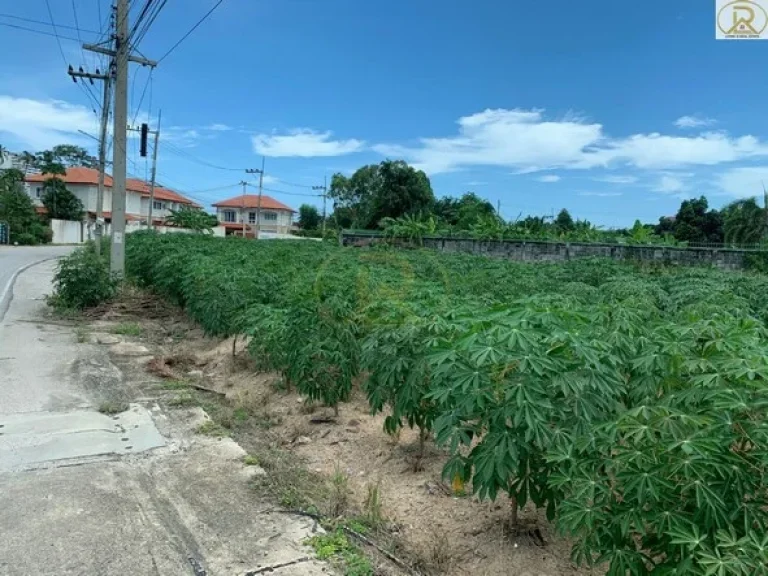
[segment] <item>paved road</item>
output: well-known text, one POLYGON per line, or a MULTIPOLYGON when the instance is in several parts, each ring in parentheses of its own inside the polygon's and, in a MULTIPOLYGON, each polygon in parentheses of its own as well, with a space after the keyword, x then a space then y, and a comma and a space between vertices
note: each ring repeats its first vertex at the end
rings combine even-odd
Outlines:
MULTIPOLYGON (((43 296, 50 291, 55 262, 37 264, 17 276, 9 309, 0 323, 0 576, 233 576, 256 572, 285 576, 328 576, 327 567, 309 558, 309 551, 302 543, 314 532, 313 520, 270 512, 273 504, 259 500, 247 483, 263 469, 242 466, 245 451, 230 439, 202 436, 193 432, 206 421, 201 408, 164 413, 155 403, 153 387, 139 388, 148 378, 140 359, 121 356, 120 344, 108 345, 104 324, 93 323, 91 336, 99 336, 104 345, 78 342, 72 326, 48 316, 43 296), (127 411, 110 417, 96 411, 102 401, 116 398, 133 402, 127 411)), ((19 266, 60 253, 67 248, 0 252, 0 271, 5 284, 19 266)))
POLYGON ((0 250, 0 320, 2 320, 12 293, 11 287, 12 281, 18 270, 37 262, 65 255, 71 252, 75 248, 70 246, 13 247, 2 246, 0 250))

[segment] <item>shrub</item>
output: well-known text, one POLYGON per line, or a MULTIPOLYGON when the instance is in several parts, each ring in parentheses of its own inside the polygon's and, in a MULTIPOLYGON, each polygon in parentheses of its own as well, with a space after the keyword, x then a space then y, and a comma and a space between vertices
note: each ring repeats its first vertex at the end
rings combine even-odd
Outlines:
POLYGON ((22 245, 35 245, 39 244, 39 240, 34 234, 28 233, 19 233, 14 236, 13 241, 15 244, 22 245))
POLYGON ((95 306, 111 298, 115 294, 116 282, 111 278, 107 261, 97 255, 91 245, 74 252, 69 256, 60 261, 54 279, 54 293, 51 301, 55 307, 65 309, 83 309, 95 306))

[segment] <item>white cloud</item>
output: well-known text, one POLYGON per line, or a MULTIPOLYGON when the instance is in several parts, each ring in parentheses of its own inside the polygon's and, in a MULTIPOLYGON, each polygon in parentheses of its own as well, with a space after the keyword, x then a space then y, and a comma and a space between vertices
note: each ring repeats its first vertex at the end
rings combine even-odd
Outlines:
POLYGON ((580 196, 589 197, 587 196, 596 197, 615 197, 620 196, 624 193, 620 192, 607 192, 587 191, 576 193, 580 196))
POLYGON ((758 196, 762 194, 765 186, 768 186, 768 166, 759 166, 755 167, 744 167, 734 168, 718 175, 717 183, 724 192, 732 196, 740 198, 758 196))
POLYGON ((685 129, 690 129, 711 126, 715 124, 717 121, 711 118, 692 116, 687 115, 679 118, 674 123, 678 128, 685 129))
POLYGON ((208 130, 215 131, 228 131, 233 130, 233 128, 227 125, 218 123, 214 123, 209 125, 205 128, 208 130))
POLYGON ((37 100, 0 95, 0 133, 9 134, 23 145, 35 150, 45 149, 63 143, 81 143, 84 139, 77 130, 95 133, 98 123, 92 111, 85 107, 57 100, 37 100))
POLYGON ((538 178, 536 179, 540 182, 547 183, 555 183, 560 181, 561 177, 557 175, 545 175, 538 178))
POLYGON ((365 142, 356 139, 340 140, 332 140, 332 131, 319 132, 309 129, 296 129, 291 131, 286 135, 279 135, 257 134, 252 137, 252 143, 255 152, 260 155, 275 157, 322 157, 339 156, 361 151, 365 147, 365 142))
POLYGON ((522 110, 488 109, 482 112, 459 118, 459 135, 445 138, 422 138, 417 148, 387 145, 374 146, 374 150, 384 155, 405 157, 417 164, 419 168, 431 173, 448 172, 463 167, 480 165, 509 167, 519 169, 544 169, 571 165, 580 161, 586 148, 598 144, 602 138, 602 126, 598 124, 586 124, 577 119, 565 119, 558 121, 547 121, 540 110, 522 110))
POLYGON ((597 177, 593 178, 594 181, 613 184, 631 184, 635 183, 639 180, 636 176, 626 175, 616 175, 614 176, 607 176, 597 177))
POLYGON ((482 165, 514 168, 519 174, 558 168, 585 169, 615 165, 623 165, 649 169, 665 169, 696 165, 713 165, 758 156, 768 156, 768 147, 753 136, 732 137, 724 132, 710 132, 691 137, 663 135, 659 133, 637 134, 622 138, 609 138, 604 134, 602 125, 571 116, 556 120, 546 119, 541 110, 488 110, 458 119, 458 134, 450 137, 420 139, 418 147, 382 144, 374 146, 374 150, 386 156, 403 157, 430 174, 454 171, 462 168, 482 165))
POLYGON ((657 192, 672 194, 679 193, 687 189, 687 185, 681 177, 670 175, 662 175, 658 182, 654 187, 653 190, 657 192))
POLYGON ((268 175, 270 174, 265 174, 262 179, 262 183, 265 185, 271 185, 276 184, 280 182, 280 179, 274 176, 268 175))

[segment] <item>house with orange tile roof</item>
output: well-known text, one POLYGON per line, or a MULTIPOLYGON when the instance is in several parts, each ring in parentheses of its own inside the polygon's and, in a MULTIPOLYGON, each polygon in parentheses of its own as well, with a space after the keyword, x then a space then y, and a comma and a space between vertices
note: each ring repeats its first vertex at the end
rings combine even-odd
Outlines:
POLYGON ((296 211, 279 201, 265 195, 241 195, 212 204, 217 209, 217 216, 220 223, 225 228, 228 235, 242 235, 244 227, 246 237, 254 237, 257 229, 265 233, 288 234, 292 230, 293 218, 296 211), (259 213, 261 224, 259 228, 259 213))
MULTIPOLYGON (((66 175, 57 176, 63 180, 68 190, 80 199, 89 218, 94 220, 97 210, 98 171, 92 168, 78 167, 71 167, 66 169, 66 175)), ((150 193, 150 183, 130 177, 126 181, 126 221, 146 221, 149 213, 150 193)), ((162 186, 156 185, 154 190, 153 221, 158 224, 162 223, 172 210, 177 210, 184 206, 202 208, 195 202, 172 190, 162 186)), ((45 209, 42 205, 43 185, 45 180, 52 176, 39 174, 27 174, 25 178, 27 193, 31 196, 39 211, 44 213, 45 209)), ((103 209, 105 221, 111 220, 113 182, 111 175, 105 174, 105 181, 103 209)))

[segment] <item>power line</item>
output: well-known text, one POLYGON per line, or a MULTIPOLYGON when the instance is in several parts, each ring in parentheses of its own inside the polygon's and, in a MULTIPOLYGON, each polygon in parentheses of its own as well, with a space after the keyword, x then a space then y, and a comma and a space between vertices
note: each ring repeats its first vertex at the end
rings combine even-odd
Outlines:
MULTIPOLYGON (((0 13, 0 17, 12 19, 51 27, 52 23, 34 19, 4 13, 0 13)), ((78 37, 80 32, 97 34, 101 34, 97 31, 87 29, 83 29, 78 26, 75 27, 61 24, 57 26, 62 29, 75 30, 78 32, 78 37)))
POLYGON ((73 11, 76 30, 77 30, 78 39, 82 44, 82 38, 81 38, 79 25, 76 6, 75 4, 75 0, 71 0, 72 7, 73 11))
MULTIPOLYGON (((139 114, 141 105, 142 105, 148 87, 153 74, 154 69, 151 69, 149 73, 145 82, 143 90, 138 104, 135 110, 134 116, 132 122, 134 125, 139 114)), ((135 85, 135 81, 136 75, 134 75, 134 87, 135 85)), ((132 88, 132 94, 133 92, 133 86, 132 88)))
POLYGON ((58 32, 55 24, 49 0, 45 0, 49 16, 51 23, 52 28, 53 26, 54 36, 56 37, 58 46, 63 60, 66 66, 68 63, 62 47, 58 32))
POLYGON ((158 64, 166 58, 187 38, 222 4, 224 0, 218 0, 216 4, 174 45, 158 60, 158 64))
POLYGON ((60 40, 68 40, 78 42, 79 39, 60 35, 56 35, 52 33, 40 30, 38 30, 21 26, 3 22, 0 22, 0 26, 3 26, 16 29, 35 33, 47 36, 54 37, 60 40))
MULTIPOLYGON (((263 187, 263 190, 271 192, 290 196, 313 197, 322 197, 322 194, 308 194, 288 192, 286 191, 274 189, 263 187)), ((256 185, 248 183, 247 185, 255 188, 259 188, 256 185)))
POLYGON ((232 168, 220 166, 200 159, 192 155, 170 143, 166 143, 165 145, 171 152, 181 156, 193 162, 212 168, 220 170, 243 172, 246 168, 232 168))

